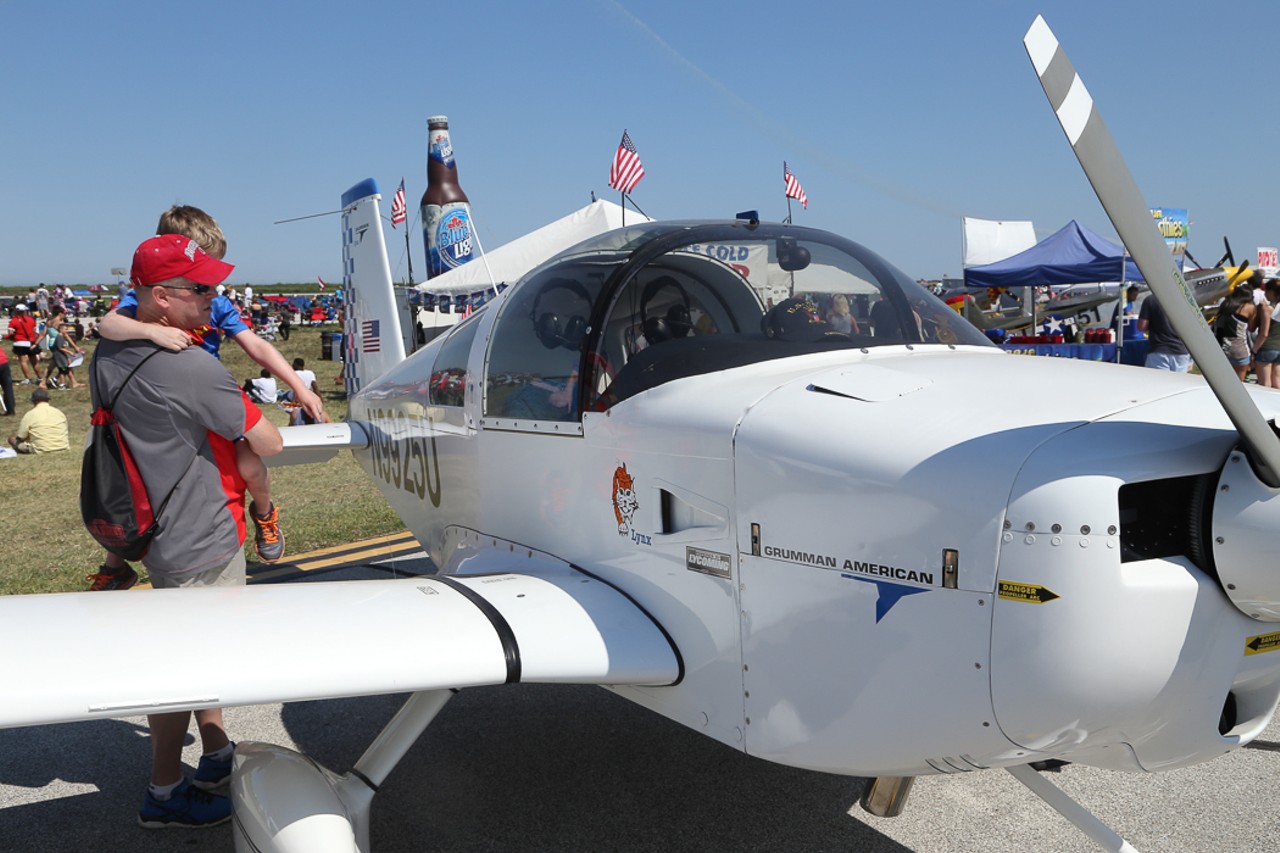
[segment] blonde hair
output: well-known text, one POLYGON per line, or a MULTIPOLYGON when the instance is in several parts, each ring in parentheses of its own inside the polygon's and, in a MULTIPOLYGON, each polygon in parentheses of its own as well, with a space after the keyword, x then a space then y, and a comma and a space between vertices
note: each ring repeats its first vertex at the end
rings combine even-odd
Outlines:
POLYGON ((832 300, 832 313, 840 315, 846 315, 850 313, 849 303, 846 297, 842 294, 836 294, 832 300))
POLYGON ((199 208, 188 205, 175 205, 161 215, 156 230, 156 235, 175 234, 193 239, 206 253, 216 259, 224 258, 227 247, 225 236, 214 218, 199 208))

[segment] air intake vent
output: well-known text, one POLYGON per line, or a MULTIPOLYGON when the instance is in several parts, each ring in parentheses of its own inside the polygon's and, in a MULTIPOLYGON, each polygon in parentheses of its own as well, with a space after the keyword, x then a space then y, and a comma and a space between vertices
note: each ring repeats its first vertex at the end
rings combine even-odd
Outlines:
POLYGON ((662 488, 660 492, 662 527, 662 533, 671 534, 693 529, 704 529, 709 533, 726 527, 726 518, 723 512, 718 512, 709 508, 697 506, 662 488))
POLYGON ((1181 556, 1190 558, 1205 571, 1212 573, 1212 567, 1206 564, 1203 537, 1207 534, 1213 483, 1216 477, 1215 473, 1126 484, 1119 489, 1119 505, 1121 556, 1123 562, 1181 556))

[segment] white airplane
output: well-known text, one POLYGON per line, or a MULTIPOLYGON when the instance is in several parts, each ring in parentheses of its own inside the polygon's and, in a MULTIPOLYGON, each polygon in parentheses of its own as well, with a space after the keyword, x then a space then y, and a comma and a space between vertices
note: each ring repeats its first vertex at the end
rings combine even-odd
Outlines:
POLYGON ((1029 765, 1052 758, 1130 772, 1156 772, 1202 763, 1248 743, 1268 725, 1280 696, 1280 580, 1273 566, 1280 446, 1273 427, 1280 396, 1238 382, 1194 306, 1087 92, 1040 18, 1025 43, 1048 96, 1114 223, 1208 379, 1063 359, 1008 358, 942 303, 867 248, 823 231, 755 222, 643 224, 608 233, 555 256, 429 346, 403 358, 374 183, 365 181, 342 197, 350 421, 287 432, 295 457, 349 447, 435 561, 438 575, 406 580, 0 598, 0 639, 23 652, 0 663, 0 726, 31 725, 193 708, 399 692, 414 694, 348 773, 340 776, 281 746, 241 743, 231 784, 237 851, 367 851, 371 798, 390 771, 458 688, 523 681, 594 683, 745 753, 789 766, 875 778, 863 804, 880 815, 900 811, 913 777, 1005 768, 1106 850, 1133 849, 1029 765), (216 641, 223 666, 167 669, 103 667, 83 649, 105 635, 124 648, 197 622, 223 626, 216 641), (811 306, 837 294, 872 303, 863 325, 846 329, 823 322, 811 306), (757 256, 796 296, 767 311, 740 258, 757 256))

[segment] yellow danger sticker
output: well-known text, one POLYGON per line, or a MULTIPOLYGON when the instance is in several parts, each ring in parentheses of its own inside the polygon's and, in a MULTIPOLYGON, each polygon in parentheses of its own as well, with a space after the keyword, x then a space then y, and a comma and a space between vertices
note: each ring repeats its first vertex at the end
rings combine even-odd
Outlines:
POLYGON ((1280 648, 1280 631, 1248 638, 1247 638, 1244 652, 1245 656, 1249 656, 1274 651, 1280 648))
POLYGON ((1062 597, 1042 585, 1000 581, 998 596, 1006 600, 1040 604, 1046 603, 1062 597))

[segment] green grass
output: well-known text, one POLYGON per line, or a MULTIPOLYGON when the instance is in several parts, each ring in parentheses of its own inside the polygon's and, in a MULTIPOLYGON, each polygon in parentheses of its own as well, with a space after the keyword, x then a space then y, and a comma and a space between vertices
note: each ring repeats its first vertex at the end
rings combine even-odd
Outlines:
MULTIPOLYGON (((81 590, 86 588, 85 575, 95 572, 104 554, 83 529, 79 513, 80 466, 90 412, 88 387, 74 391, 52 391, 52 404, 68 415, 71 451, 0 459, 0 515, 8 532, 0 561, 0 594, 21 594, 81 590)), ((404 529, 402 524, 348 452, 326 463, 272 469, 272 498, 280 507, 288 555, 404 529)), ((335 380, 340 375, 341 362, 321 360, 320 329, 296 328, 288 341, 274 342, 288 361, 301 356, 316 374, 330 418, 341 421, 347 413, 345 394, 335 380)), ((233 341, 223 343, 222 360, 239 384, 260 370, 233 341)), ((16 431, 18 418, 30 408, 30 386, 15 385, 18 416, 0 419, 4 438, 16 431)), ((276 407, 260 407, 275 424, 285 426, 288 416, 276 407)), ((21 371, 11 357, 15 381, 21 381, 21 371)), ((251 562, 256 559, 251 540, 245 552, 251 562)), ((76 372, 80 382, 87 382, 86 367, 76 372)), ((81 344, 91 355, 95 342, 87 341, 81 344)))

